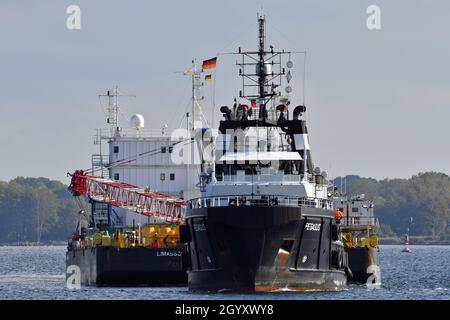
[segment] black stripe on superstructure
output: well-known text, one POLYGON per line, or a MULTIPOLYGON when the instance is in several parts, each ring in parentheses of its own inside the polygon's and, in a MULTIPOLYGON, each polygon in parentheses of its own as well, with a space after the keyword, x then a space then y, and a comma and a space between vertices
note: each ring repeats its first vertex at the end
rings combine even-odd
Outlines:
POLYGON ((307 133, 306 122, 305 120, 286 120, 278 122, 274 122, 267 120, 266 121, 260 120, 220 120, 219 130, 222 134, 226 134, 226 130, 233 129, 233 130, 240 129, 244 129, 254 127, 277 127, 281 128, 284 132, 288 133, 297 134, 307 133))

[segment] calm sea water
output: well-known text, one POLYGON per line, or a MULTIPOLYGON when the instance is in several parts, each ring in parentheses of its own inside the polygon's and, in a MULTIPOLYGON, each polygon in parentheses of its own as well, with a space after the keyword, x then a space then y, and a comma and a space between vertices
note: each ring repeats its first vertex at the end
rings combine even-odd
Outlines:
POLYGON ((178 299, 288 299, 439 299, 445 299, 450 300, 450 246, 411 246, 412 254, 401 253, 401 246, 381 246, 379 260, 381 271, 381 287, 377 289, 370 289, 364 286, 349 286, 347 290, 339 292, 317 293, 297 293, 291 292, 260 294, 235 294, 231 293, 215 294, 205 294, 191 293, 185 288, 105 288, 85 287, 79 290, 70 290, 65 287, 65 246, 19 247, 5 246, 0 248, 0 299, 178 299))

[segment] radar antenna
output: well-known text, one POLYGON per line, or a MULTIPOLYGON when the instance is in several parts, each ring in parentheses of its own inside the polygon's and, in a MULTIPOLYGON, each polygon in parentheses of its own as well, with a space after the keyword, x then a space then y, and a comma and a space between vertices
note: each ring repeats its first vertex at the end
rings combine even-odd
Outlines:
POLYGON ((121 131, 119 124, 118 116, 119 112, 118 98, 119 96, 126 97, 137 97, 134 95, 128 95, 120 94, 118 90, 117 84, 114 88, 107 91, 106 95, 99 95, 99 97, 108 97, 107 117, 107 121, 105 121, 109 124, 110 130, 110 136, 113 137, 117 133, 121 131))
POLYGON ((266 104, 281 93, 274 89, 281 87, 281 80, 283 75, 285 75, 285 69, 282 65, 282 55, 294 53, 293 52, 275 51, 273 45, 270 46, 270 50, 266 50, 265 43, 266 38, 265 33, 265 17, 262 15, 258 15, 258 51, 242 51, 239 47, 237 54, 241 55, 241 61, 236 63, 240 67, 239 74, 242 78, 242 89, 239 93, 239 97, 254 101, 260 106, 259 115, 259 119, 265 121, 267 117, 266 104), (249 67, 253 67, 255 71, 251 71, 249 67))

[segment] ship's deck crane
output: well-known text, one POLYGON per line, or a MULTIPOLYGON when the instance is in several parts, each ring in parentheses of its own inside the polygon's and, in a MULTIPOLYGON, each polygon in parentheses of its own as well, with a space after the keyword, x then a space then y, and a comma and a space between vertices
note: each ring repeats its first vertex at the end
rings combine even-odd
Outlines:
POLYGON ((133 211, 146 216, 159 217, 169 223, 178 224, 182 223, 184 219, 186 204, 183 200, 170 197, 170 196, 155 192, 151 192, 123 182, 99 177, 87 174, 81 170, 77 170, 72 174, 71 182, 68 188, 74 196, 86 195, 96 201, 133 211))
MULTIPOLYGON (((103 168, 88 170, 77 170, 72 174, 68 174, 72 177, 69 189, 74 196, 88 196, 94 201, 121 208, 127 209, 146 216, 158 217, 168 223, 177 224, 183 223, 185 214, 186 204, 184 200, 174 198, 170 196, 140 188, 136 186, 115 180, 95 176, 95 171, 103 170, 103 168)), ((117 87, 112 92, 108 91, 107 96, 109 97, 108 114, 108 122, 110 125, 110 130, 111 137, 115 134, 119 132, 118 119, 118 106, 117 99, 119 95, 117 87)), ((161 149, 152 149, 123 159, 117 160, 105 167, 109 169, 119 165, 123 165, 134 161, 145 156, 152 156, 161 153, 161 149)), ((184 139, 176 142, 170 146, 173 147, 178 144, 187 145, 194 142, 194 138, 188 137, 184 139)))

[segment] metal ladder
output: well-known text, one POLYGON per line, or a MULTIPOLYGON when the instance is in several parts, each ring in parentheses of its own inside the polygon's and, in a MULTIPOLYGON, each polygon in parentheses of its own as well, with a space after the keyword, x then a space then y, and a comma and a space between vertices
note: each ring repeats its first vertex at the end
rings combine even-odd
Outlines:
POLYGON ((95 201, 93 201, 92 204, 92 211, 94 226, 97 227, 101 224, 103 224, 107 226, 109 222, 108 215, 109 217, 109 207, 107 204, 95 201))
POLYGON ((93 154, 91 157, 92 174, 94 171, 97 176, 99 176, 103 178, 110 178, 109 175, 109 170, 107 167, 109 164, 109 158, 107 155, 97 154, 93 154))

